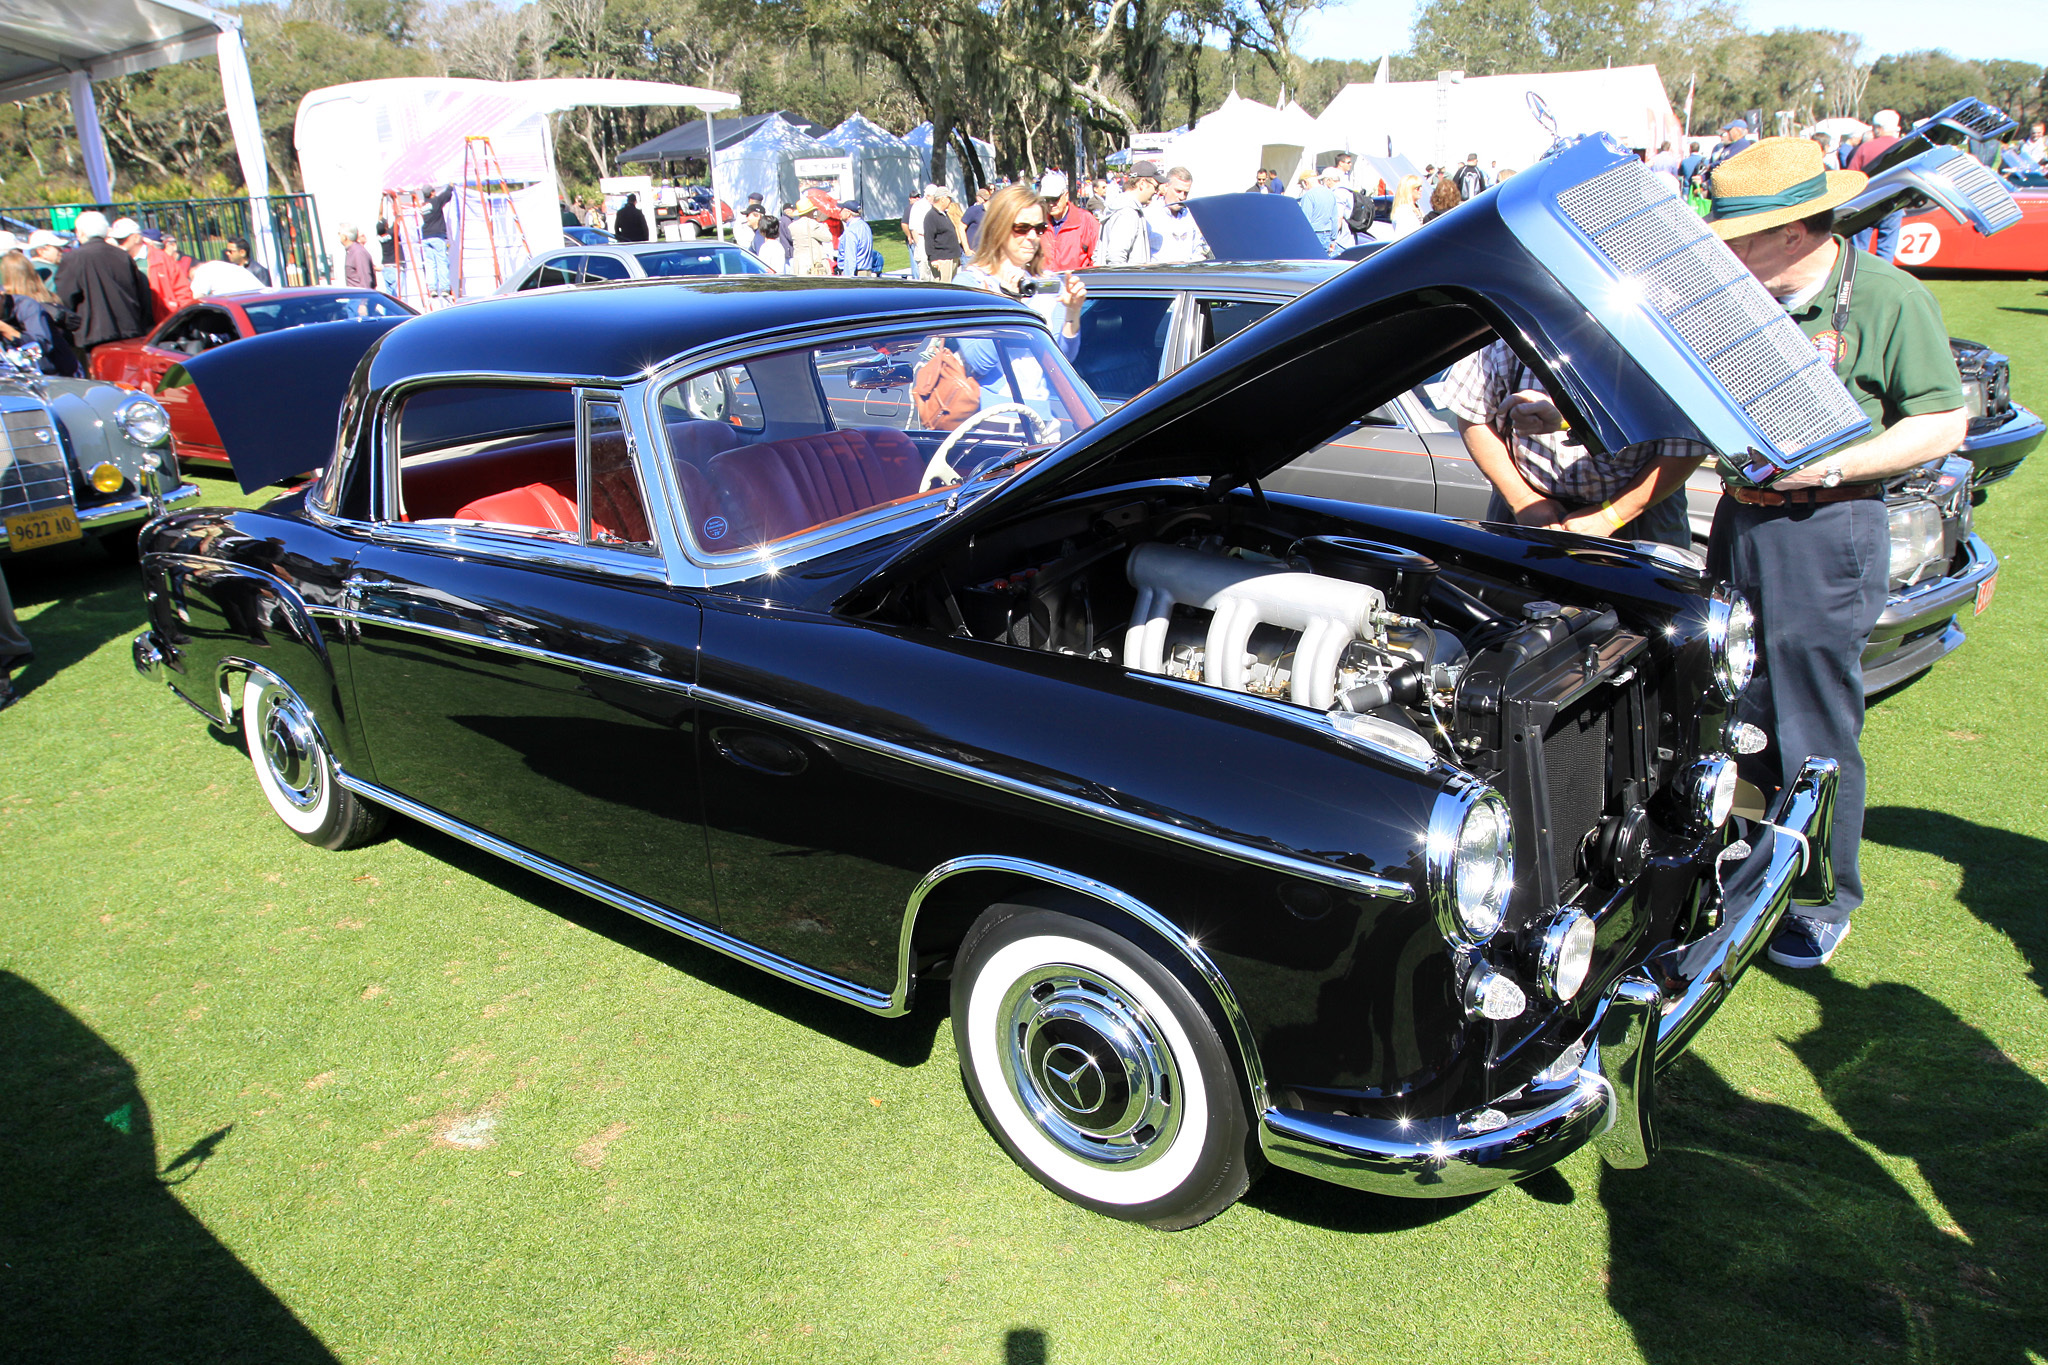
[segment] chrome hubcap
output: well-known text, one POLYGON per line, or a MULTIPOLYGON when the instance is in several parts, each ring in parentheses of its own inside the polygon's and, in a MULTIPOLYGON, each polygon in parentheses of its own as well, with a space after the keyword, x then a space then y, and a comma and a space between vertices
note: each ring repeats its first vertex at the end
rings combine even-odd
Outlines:
POLYGON ((1000 1013, 1004 1028, 1003 1069, 1011 1093, 1045 1135, 1069 1153, 1093 1164, 1120 1169, 1140 1167, 1167 1149, 1180 1124, 1180 1083, 1174 1059, 1165 1039, 1146 1011, 1112 984, 1083 968, 1048 964, 1025 975, 1008 989, 1000 1013))
POLYGON ((289 694, 267 690, 262 698, 261 743, 265 765, 283 798, 297 810, 310 810, 320 803, 325 775, 312 722, 289 694))

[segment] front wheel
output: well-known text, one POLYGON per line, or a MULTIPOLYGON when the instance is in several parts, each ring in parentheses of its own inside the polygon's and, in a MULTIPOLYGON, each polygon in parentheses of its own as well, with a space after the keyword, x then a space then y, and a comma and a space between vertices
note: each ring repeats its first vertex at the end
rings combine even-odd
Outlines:
POLYGON ((252 674, 245 683, 242 716, 245 740, 258 784, 278 818, 303 840, 334 852, 367 843, 381 832, 387 815, 381 808, 361 800, 335 782, 333 761, 307 707, 291 689, 268 675, 252 674))
POLYGON ((963 942, 953 973, 952 1008, 956 1045, 970 1096, 1007 1153, 1047 1188, 1091 1210, 1164 1229, 1189 1228, 1218 1215, 1246 1191, 1258 1164, 1235 1065, 1211 1021, 1179 979, 1138 945, 1088 920, 1029 906, 1000 904, 983 915, 963 942))

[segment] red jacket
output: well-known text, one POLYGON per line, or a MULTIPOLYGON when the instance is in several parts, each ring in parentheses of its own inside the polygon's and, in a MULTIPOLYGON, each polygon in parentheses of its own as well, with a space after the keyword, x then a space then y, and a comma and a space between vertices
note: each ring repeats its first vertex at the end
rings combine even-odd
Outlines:
POLYGON ((1076 203, 1070 203, 1066 213, 1057 226, 1050 228, 1043 237, 1043 271, 1055 274, 1090 268, 1094 263, 1095 248, 1100 234, 1100 225, 1093 215, 1076 203))
POLYGON ((181 258, 174 258, 154 244, 147 244, 147 278, 154 309, 154 322, 161 322, 183 307, 194 301, 190 280, 190 266, 181 258))

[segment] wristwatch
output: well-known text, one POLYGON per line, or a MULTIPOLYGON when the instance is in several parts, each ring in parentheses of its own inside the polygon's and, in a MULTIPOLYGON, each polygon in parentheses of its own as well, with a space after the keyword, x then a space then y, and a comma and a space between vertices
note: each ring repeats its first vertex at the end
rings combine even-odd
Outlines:
POLYGON ((1824 487, 1832 489, 1840 485, 1843 479, 1843 472, 1840 456, 1832 456, 1825 461, 1822 467, 1823 473, 1822 483, 1824 487))

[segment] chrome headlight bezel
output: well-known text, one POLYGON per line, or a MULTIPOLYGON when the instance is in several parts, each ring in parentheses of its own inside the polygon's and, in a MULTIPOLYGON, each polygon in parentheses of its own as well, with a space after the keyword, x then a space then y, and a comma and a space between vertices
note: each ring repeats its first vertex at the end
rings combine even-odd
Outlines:
POLYGON ((121 404, 114 414, 115 424, 126 439, 136 446, 147 449, 163 444, 170 436, 170 423, 168 414, 161 404, 145 395, 139 394, 121 404))
POLYGON ((1757 659, 1754 611, 1741 593, 1724 582, 1713 588, 1708 607, 1707 637, 1714 681, 1724 700, 1734 702, 1753 678, 1757 659))
POLYGON ((1537 964, 1544 989, 1558 1002, 1568 1002, 1576 996, 1590 977, 1597 929, 1592 919, 1578 910, 1566 909, 1558 914, 1545 929, 1537 944, 1537 964))
POLYGON ((1726 754, 1712 753, 1703 756, 1690 767, 1687 784, 1688 813, 1695 827, 1704 831, 1719 829, 1730 818, 1737 791, 1738 772, 1736 762, 1726 754))
POLYGON ((1512 891, 1514 866, 1512 820, 1508 805, 1495 789, 1483 783, 1474 782, 1440 793, 1433 810, 1425 845, 1427 878, 1431 904, 1440 931, 1452 945, 1477 948, 1501 930, 1512 891))

